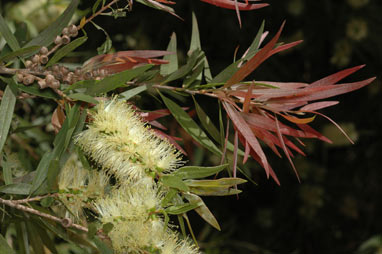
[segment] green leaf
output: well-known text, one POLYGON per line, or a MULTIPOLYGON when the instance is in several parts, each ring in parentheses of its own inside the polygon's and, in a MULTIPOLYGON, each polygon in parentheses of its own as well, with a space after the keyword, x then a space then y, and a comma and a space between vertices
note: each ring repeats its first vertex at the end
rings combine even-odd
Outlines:
POLYGON ((28 235, 27 233, 25 221, 24 221, 19 220, 15 222, 17 236, 17 240, 19 248, 20 254, 28 254, 30 253, 29 248, 29 244, 28 235))
POLYGON ((194 139, 206 148, 212 152, 218 155, 221 155, 221 151, 217 148, 215 144, 210 140, 206 134, 195 122, 183 109, 174 102, 161 94, 160 94, 166 106, 170 111, 174 117, 177 121, 188 134, 190 134, 193 139, 194 139))
POLYGON ((189 189, 185 184, 180 177, 175 176, 171 175, 162 175, 160 179, 161 183, 169 187, 170 187, 181 190, 182 191, 189 191, 189 189))
POLYGON ((54 40, 57 35, 61 34, 63 28, 67 26, 71 19, 76 9, 79 2, 79 0, 72 0, 71 2, 63 13, 52 23, 42 32, 36 37, 26 44, 25 47, 34 46, 34 45, 45 46, 49 46, 54 40))
POLYGON ((147 90, 148 89, 152 87, 152 85, 150 84, 144 84, 126 91, 120 94, 125 100, 128 100, 136 95, 137 95, 142 92, 147 90))
POLYGON ((50 164, 54 157, 53 151, 48 153, 45 153, 38 165, 36 170, 36 174, 33 180, 30 190, 29 194, 31 194, 41 186, 41 185, 45 180, 46 179, 50 164))
POLYGON ((16 254, 12 248, 8 245, 7 240, 2 236, 4 235, 0 234, 0 253, 15 254, 16 254))
POLYGON ((165 209, 165 211, 169 214, 173 215, 177 215, 185 213, 198 207, 201 205, 199 202, 194 202, 196 203, 188 203, 180 205, 171 206, 165 209))
POLYGON ((65 87, 65 92, 66 92, 77 89, 86 89, 90 88, 95 85, 95 84, 99 82, 98 80, 81 80, 71 85, 66 88, 65 87))
POLYGON ((193 73, 184 80, 183 85, 184 88, 188 88, 192 86, 195 81, 197 81, 199 85, 202 77, 202 72, 204 68, 204 62, 202 61, 200 61, 193 70, 193 73))
POLYGON ((231 178, 223 178, 212 180, 186 180, 185 183, 190 187, 205 187, 209 188, 220 187, 230 187, 247 182, 245 179, 237 178, 229 177, 231 178))
POLYGON ((97 237, 94 237, 93 240, 94 244, 96 245, 98 250, 99 250, 101 254, 113 254, 114 252, 113 250, 109 248, 106 244, 97 237))
POLYGON ((215 217, 205 204, 203 200, 198 196, 194 194, 190 193, 185 193, 184 195, 185 197, 188 201, 201 204, 199 207, 195 208, 195 211, 208 223, 215 228, 220 231, 221 229, 219 224, 215 217))
POLYGON ((52 66, 52 65, 56 63, 61 59, 81 45, 88 40, 86 36, 84 36, 74 40, 68 44, 56 51, 56 52, 46 65, 46 67, 52 66))
POLYGON ((224 169, 229 165, 227 164, 211 167, 187 166, 185 166, 180 168, 172 174, 182 179, 190 179, 203 178, 216 174, 224 169))
POLYGON ((212 122, 208 115, 207 115, 197 102, 194 96, 192 96, 192 97, 194 101, 196 111, 199 119, 202 125, 216 142, 220 143, 220 134, 218 130, 212 122))
POLYGON ((160 65, 160 73, 162 76, 166 76, 174 72, 178 69, 178 65, 177 48, 177 41, 176 34, 174 33, 172 33, 170 41, 167 48, 167 51, 174 52, 174 54, 166 55, 165 55, 163 59, 169 61, 169 63, 160 65))
POLYGON ((35 95, 41 97, 51 99, 60 99, 60 97, 50 89, 49 88, 45 89, 40 89, 37 83, 34 84, 29 86, 24 86, 26 85, 16 83, 15 86, 16 87, 20 90, 29 94, 35 95))
POLYGON ((224 83, 232 77, 235 72, 239 69, 238 66, 243 60, 241 59, 231 64, 222 71, 216 76, 212 79, 211 83, 224 83))
POLYGON ((246 60, 248 60, 252 58, 258 51, 261 37, 264 31, 265 21, 263 21, 254 40, 250 46, 247 54, 244 58, 246 60))
POLYGON ((30 47, 22 48, 12 52, 4 55, 5 56, 0 57, 0 62, 7 62, 19 56, 23 56, 24 55, 35 51, 40 49, 40 46, 32 46, 30 47))
POLYGON ((13 183, 12 176, 12 172, 11 168, 8 163, 5 159, 4 157, 1 161, 1 165, 3 169, 3 179, 5 183, 5 185, 11 184, 13 183))
POLYGON ((170 189, 166 194, 164 198, 162 199, 161 203, 162 207, 165 207, 174 199, 175 195, 179 192, 176 190, 177 189, 171 188, 170 189))
POLYGON ((99 94, 108 92, 113 90, 119 87, 125 86, 125 83, 140 75, 149 69, 153 67, 153 65, 146 65, 133 69, 127 70, 107 77, 87 89, 86 94, 93 95, 97 95, 99 94))
POLYGON ((198 59, 201 55, 204 56, 204 52, 203 54, 200 50, 196 50, 192 52, 191 56, 187 59, 187 63, 176 71, 170 74, 161 84, 163 84, 176 80, 185 76, 190 73, 193 68, 197 62, 198 59))
POLYGON ((98 104, 98 101, 92 96, 82 93, 76 93, 68 95, 68 97, 74 100, 79 101, 83 101, 85 102, 94 104, 98 104))
POLYGON ((19 43, 18 42, 16 38, 11 31, 8 26, 2 15, 0 13, 0 33, 13 51, 16 51, 20 49, 19 43))
POLYGON ((101 0, 97 0, 93 6, 92 9, 92 13, 94 14, 96 12, 99 5, 101 1, 102 1, 102 8, 104 6, 105 2, 105 0, 101 0))
POLYGON ((1 101, 0 108, 0 155, 2 151, 2 150, 7 138, 11 123, 15 106, 16 100, 16 98, 9 85, 6 88, 1 101))
POLYGON ((107 235, 114 227, 114 226, 113 224, 109 222, 109 223, 104 224, 102 225, 102 229, 103 233, 107 235))
POLYGON ((30 240, 30 243, 35 254, 45 254, 44 246, 40 235, 37 230, 35 225, 31 222, 30 221, 26 221, 28 235, 30 240))
POLYGON ((192 12, 192 33, 190 47, 189 52, 193 52, 195 50, 201 49, 200 37, 199 32, 197 20, 194 12, 192 12))
POLYGON ((103 28, 92 21, 90 22, 99 30, 103 31, 106 37, 106 39, 104 43, 99 47, 97 49, 98 54, 105 54, 109 52, 112 46, 112 42, 109 35, 108 34, 103 28))
POLYGON ((18 184, 14 184, 4 185, 0 187, 0 192, 2 193, 20 195, 27 195, 30 193, 31 185, 32 184, 22 183, 16 183, 18 184))

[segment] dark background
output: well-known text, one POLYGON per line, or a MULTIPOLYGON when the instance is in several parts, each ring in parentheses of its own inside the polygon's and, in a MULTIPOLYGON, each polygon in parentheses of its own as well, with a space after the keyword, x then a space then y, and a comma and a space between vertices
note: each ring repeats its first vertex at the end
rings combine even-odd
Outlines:
MULTIPOLYGON (((243 193, 238 197, 222 197, 206 198, 205 201, 220 223, 222 231, 218 232, 208 226, 197 216, 191 215, 191 221, 201 246, 206 253, 285 253, 296 254, 335 253, 381 253, 382 245, 380 238, 365 251, 359 247, 370 239, 375 239, 382 234, 381 204, 382 196, 382 176, 380 163, 382 154, 381 130, 382 124, 381 90, 382 30, 382 2, 375 0, 320 1, 302 0, 268 1, 271 5, 263 9, 241 13, 243 27, 239 27, 235 11, 226 10, 194 0, 190 1, 178 1, 174 8, 183 21, 167 13, 151 9, 136 2, 127 17, 115 20, 111 17, 96 17, 95 22, 106 30, 112 39, 114 50, 143 49, 166 49, 171 33, 176 32, 178 40, 179 57, 184 63, 191 36, 191 11, 194 11, 198 20, 202 47, 208 58, 214 76, 233 61, 235 47, 240 46, 238 54, 242 55, 254 38, 263 20, 265 20, 265 30, 269 31, 268 40, 275 34, 285 19, 286 25, 279 41, 289 42, 301 39, 305 41, 295 48, 272 57, 260 66, 251 77, 257 80, 311 82, 346 68, 366 63, 366 67, 344 80, 351 82, 377 76, 375 81, 363 89, 335 98, 341 101, 340 105, 321 111, 342 125, 349 134, 355 138, 355 145, 351 145, 324 119, 316 119, 311 125, 336 141, 334 146, 315 141, 307 141, 305 149, 307 157, 297 156, 294 160, 303 181, 299 183, 286 159, 279 159, 268 150, 269 159, 281 182, 280 187, 266 177, 264 171, 253 162, 248 162, 246 168, 257 185, 248 183, 242 187, 243 193)), ((105 38, 103 32, 87 26, 86 30, 91 38, 87 43, 86 50, 94 54, 105 38)), ((216 162, 216 158, 196 148, 190 159, 192 163, 211 165, 216 162)), ((200 97, 200 102, 206 110, 216 118, 217 103, 200 97)), ((82 1, 81 9, 86 10, 94 1, 82 1)))

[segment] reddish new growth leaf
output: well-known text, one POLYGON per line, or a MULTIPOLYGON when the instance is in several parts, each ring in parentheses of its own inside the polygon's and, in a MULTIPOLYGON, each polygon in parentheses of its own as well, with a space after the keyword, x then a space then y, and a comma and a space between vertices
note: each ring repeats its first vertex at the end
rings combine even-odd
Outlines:
MULTIPOLYGON (((237 9, 241 11, 244 10, 246 11, 251 10, 262 8, 267 6, 270 5, 266 3, 254 4, 248 2, 250 1, 246 0, 245 3, 239 2, 236 0, 202 0, 200 1, 205 2, 219 7, 228 9, 235 10, 237 9)), ((249 2, 253 2, 258 1, 260 0, 253 0, 249 2)))
POLYGON ((200 1, 204 2, 223 8, 228 9, 235 10, 237 15, 240 27, 241 27, 241 22, 240 11, 246 11, 253 10, 265 7, 269 5, 270 4, 264 3, 254 4, 248 2, 257 2, 261 0, 245 0, 245 2, 240 2, 237 0, 202 0, 200 1))
POLYGON ((84 63, 83 68, 85 70, 90 70, 97 69, 101 70, 103 69, 110 73, 115 73, 134 68, 143 64, 156 64, 154 65, 167 64, 169 61, 154 58, 170 54, 174 54, 172 52, 155 50, 133 50, 131 51, 121 51, 111 54, 104 54, 93 57, 84 63))
POLYGON ((264 168, 268 177, 270 176, 279 184, 276 174, 272 169, 260 144, 259 139, 270 148, 276 154, 281 157, 279 150, 280 148, 288 159, 298 178, 298 174, 293 164, 294 153, 305 154, 293 141, 297 141, 299 145, 304 145, 300 138, 315 138, 330 143, 332 142, 308 125, 313 121, 317 115, 323 116, 333 123, 346 135, 340 127, 332 120, 326 116, 316 111, 317 110, 335 105, 339 101, 317 101, 356 90, 371 83, 376 78, 371 78, 358 82, 338 84, 336 83, 365 66, 358 66, 341 71, 310 84, 304 83, 290 83, 259 81, 245 84, 240 82, 272 54, 282 51, 297 43, 288 44, 274 48, 281 31, 281 28, 276 36, 235 73, 222 89, 216 92, 234 126, 236 136, 245 148, 244 164, 248 153, 264 168))

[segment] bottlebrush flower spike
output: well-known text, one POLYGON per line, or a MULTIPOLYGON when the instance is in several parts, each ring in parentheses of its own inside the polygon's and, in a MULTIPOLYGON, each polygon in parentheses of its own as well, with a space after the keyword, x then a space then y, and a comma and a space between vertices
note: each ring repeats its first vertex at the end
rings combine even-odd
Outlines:
POLYGON ((293 151, 300 154, 305 155, 301 149, 290 139, 292 138, 302 145, 301 138, 314 138, 331 143, 331 141, 308 125, 315 119, 316 115, 323 116, 334 124, 347 136, 345 132, 330 118, 316 111, 339 103, 336 101, 316 101, 356 90, 371 83, 376 77, 357 82, 338 84, 336 83, 365 66, 363 65, 347 69, 331 75, 310 84, 304 83, 289 83, 262 81, 257 81, 250 84, 240 82, 270 56, 297 44, 292 43, 274 48, 282 29, 283 25, 274 38, 260 50, 232 76, 221 90, 216 91, 216 95, 223 101, 223 105, 229 117, 234 124, 235 134, 245 148, 244 164, 248 153, 265 169, 267 177, 271 176, 280 185, 279 180, 271 167, 261 146, 259 140, 263 141, 275 153, 281 157, 278 149, 281 149, 288 159, 298 177, 297 171, 293 164, 293 151), (296 125, 293 127, 285 124, 280 121, 296 125))
POLYGON ((173 54, 172 52, 155 50, 133 50, 131 51, 120 51, 115 53, 98 55, 89 59, 84 63, 82 68, 84 71, 88 71, 96 69, 102 70, 103 69, 110 73, 115 73, 134 68, 140 65, 145 64, 156 64, 154 65, 167 64, 169 61, 154 58, 164 56, 169 54, 173 54))
POLYGON ((184 163, 180 160, 181 154, 166 140, 160 139, 152 130, 143 123, 141 119, 131 107, 124 102, 115 100, 107 102, 101 102, 96 106, 95 111, 92 115, 92 122, 87 129, 78 135, 77 139, 77 144, 89 155, 106 170, 108 170, 121 179, 139 179, 148 174, 147 170, 162 172, 170 172, 184 163))

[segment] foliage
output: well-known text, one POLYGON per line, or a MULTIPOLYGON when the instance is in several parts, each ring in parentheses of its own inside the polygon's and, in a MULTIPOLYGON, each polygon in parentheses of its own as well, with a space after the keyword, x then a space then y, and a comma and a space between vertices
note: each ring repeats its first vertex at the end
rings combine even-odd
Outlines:
MULTIPOLYGON (((237 173, 251 156, 276 183, 281 184, 261 145, 266 145, 281 158, 280 149, 286 155, 298 179, 299 174, 292 160, 294 153, 305 154, 295 143, 303 145, 302 138, 317 139, 327 142, 331 141, 308 125, 318 116, 323 116, 342 130, 334 121, 316 110, 336 105, 339 101, 318 101, 355 90, 370 84, 374 78, 356 82, 337 84, 343 79, 362 68, 364 65, 346 69, 309 84, 296 82, 245 81, 263 62, 273 55, 298 45, 301 41, 284 44, 278 42, 285 23, 268 43, 264 44, 267 34, 264 22, 247 51, 217 75, 212 75, 207 57, 201 45, 197 20, 193 14, 191 41, 185 64, 179 67, 176 33, 172 35, 167 50, 139 50, 110 52, 112 42, 107 32, 92 20, 99 15, 108 15, 123 19, 133 8, 133 2, 113 1, 96 1, 87 15, 81 18, 78 25, 69 24, 78 6, 78 0, 72 0, 61 15, 37 36, 24 43, 26 34, 21 32, 22 24, 13 31, 5 19, 0 15, 0 32, 5 43, 0 55, 0 71, 3 90, 0 111, 0 145, 2 174, 0 191, 2 195, 0 201, 4 205, 2 229, 1 248, 17 250, 22 253, 29 253, 29 244, 35 253, 58 252, 54 242, 55 236, 82 248, 85 253, 169 253, 198 253, 197 244, 187 213, 193 209, 213 227, 220 230, 219 224, 200 196, 215 196, 238 195, 241 191, 236 186, 246 181, 237 177, 237 173), (193 140, 220 159, 220 166, 208 167, 182 166, 181 153, 186 154, 175 136, 159 121, 170 114, 193 140), (81 60, 68 65, 62 62, 89 40, 84 28, 91 24, 105 33, 107 39, 98 50, 99 55, 93 56, 81 65, 81 60), (128 101, 148 94, 168 108, 146 112, 133 105, 128 105, 128 101), (219 101, 219 119, 217 127, 197 101, 203 95, 219 101), (42 99, 50 104, 40 119, 21 119, 23 108, 38 104, 42 99), (192 97, 198 119, 175 101, 183 102, 192 97), (170 215, 177 215, 184 239, 176 233, 170 215), (191 244, 186 237, 185 221, 195 242, 191 244), (229 141, 230 124, 234 125, 233 142, 229 141), (49 124, 47 116, 53 111, 49 124), (50 133, 44 126, 51 126, 50 133)), ((240 11, 257 9, 269 5, 225 0, 203 1, 220 7, 235 10, 241 27, 240 11)), ((137 0, 144 5, 167 12, 177 17, 171 1, 137 0)))

